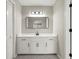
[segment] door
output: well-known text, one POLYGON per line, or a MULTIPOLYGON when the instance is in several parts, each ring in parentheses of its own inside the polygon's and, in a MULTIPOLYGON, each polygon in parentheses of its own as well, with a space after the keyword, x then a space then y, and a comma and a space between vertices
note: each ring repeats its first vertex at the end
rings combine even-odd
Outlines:
POLYGON ((6 19, 7 25, 7 30, 6 28, 7 32, 6 36, 7 38, 6 37, 7 41, 6 39, 7 43, 6 41, 7 45, 6 47, 7 51, 6 54, 7 52, 6 57, 8 59, 12 59, 13 57, 13 4, 11 2, 7 1, 7 21, 6 19))

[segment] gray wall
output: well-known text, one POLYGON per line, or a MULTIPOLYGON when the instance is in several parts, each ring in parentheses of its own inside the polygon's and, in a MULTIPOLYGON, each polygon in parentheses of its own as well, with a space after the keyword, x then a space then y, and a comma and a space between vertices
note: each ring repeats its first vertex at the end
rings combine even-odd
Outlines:
POLYGON ((53 7, 49 6, 29 6, 31 7, 26 6, 22 6, 22 26, 21 24, 22 28, 21 30, 22 32, 20 33, 24 34, 29 33, 34 33, 38 30, 32 29, 25 29, 24 27, 25 23, 24 25, 24 19, 27 17, 25 16, 29 16, 30 15, 32 11, 42 11, 43 13, 44 14, 49 17, 49 28, 47 29, 38 29, 39 33, 52 33, 53 31, 53 7))

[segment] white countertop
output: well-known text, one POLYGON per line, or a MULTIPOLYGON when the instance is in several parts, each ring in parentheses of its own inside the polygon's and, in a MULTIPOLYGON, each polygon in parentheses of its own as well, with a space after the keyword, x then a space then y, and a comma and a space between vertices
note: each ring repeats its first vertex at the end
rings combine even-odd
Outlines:
POLYGON ((50 36, 56 37, 57 35, 58 34, 54 34, 44 33, 37 35, 33 33, 28 33, 30 34, 18 34, 17 37, 52 37, 50 36))

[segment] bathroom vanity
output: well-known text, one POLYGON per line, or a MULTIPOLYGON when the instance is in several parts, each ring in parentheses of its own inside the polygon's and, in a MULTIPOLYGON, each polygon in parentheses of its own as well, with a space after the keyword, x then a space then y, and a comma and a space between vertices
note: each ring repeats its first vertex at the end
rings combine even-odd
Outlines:
POLYGON ((37 35, 27 34, 29 35, 18 35, 17 38, 17 47, 16 45, 17 49, 17 54, 56 54, 57 52, 57 35, 47 34, 48 35, 44 34, 40 34, 39 36, 37 35))
POLYGON ((22 21, 22 33, 17 35, 16 39, 17 43, 16 41, 17 54, 57 54, 57 48, 58 50, 57 45, 57 35, 53 34, 52 31, 52 27, 54 27, 50 25, 52 24, 49 24, 53 22, 48 20, 53 20, 49 18, 52 18, 49 16, 44 16, 40 14, 36 14, 41 12, 31 12, 34 13, 30 16, 26 16, 24 17, 23 15, 24 19, 22 21))

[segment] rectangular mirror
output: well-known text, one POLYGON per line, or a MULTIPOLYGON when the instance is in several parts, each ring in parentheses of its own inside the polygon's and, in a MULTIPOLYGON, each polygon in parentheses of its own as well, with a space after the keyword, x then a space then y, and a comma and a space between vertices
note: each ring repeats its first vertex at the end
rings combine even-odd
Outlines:
POLYGON ((48 27, 48 17, 26 17, 25 22, 25 28, 28 29, 47 29, 48 27))

